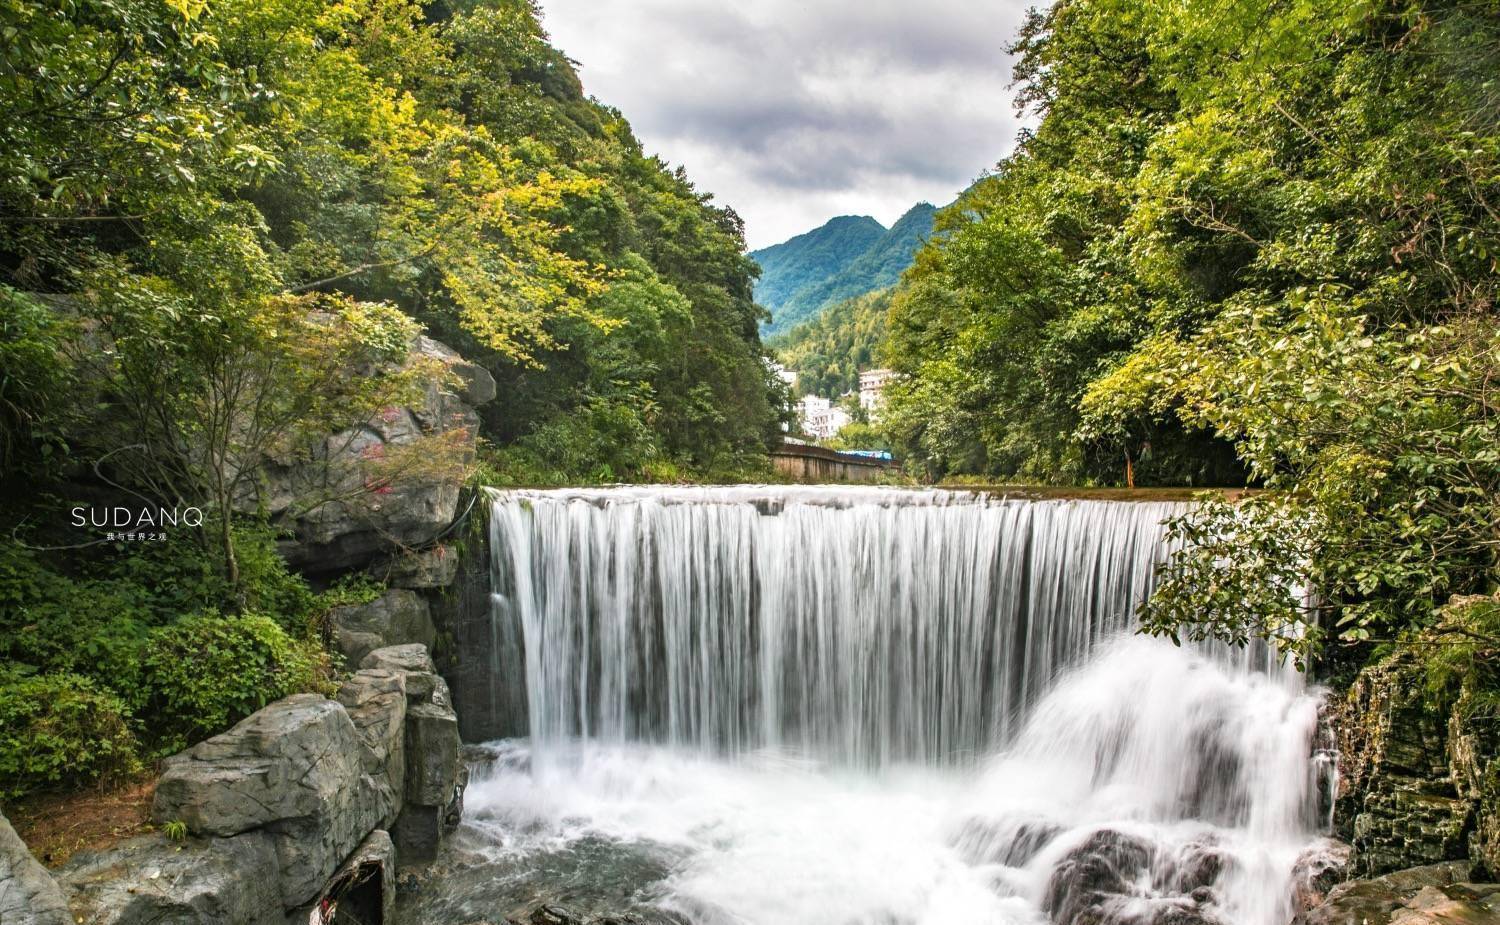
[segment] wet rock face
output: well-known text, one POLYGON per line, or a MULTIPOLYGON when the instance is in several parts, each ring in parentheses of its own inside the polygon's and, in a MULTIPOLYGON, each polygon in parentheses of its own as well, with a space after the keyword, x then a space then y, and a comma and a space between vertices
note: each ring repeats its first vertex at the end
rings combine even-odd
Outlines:
POLYGON ((1461 700, 1450 717, 1448 728, 1448 743, 1452 774, 1458 795, 1474 809, 1468 841, 1469 858, 1476 867, 1482 869, 1491 880, 1500 880, 1500 721, 1491 710, 1471 709, 1467 700, 1461 700))
POLYGON ((1223 925, 1207 907, 1213 902, 1212 885, 1224 868, 1224 856, 1210 843, 1188 845, 1172 863, 1165 863, 1158 850, 1145 841, 1117 832, 1106 830, 1094 832, 1054 866, 1042 906, 1056 925, 1223 925))
POLYGON ((1292 873, 1293 891, 1293 905, 1299 924, 1306 912, 1322 904, 1332 889, 1346 880, 1352 855, 1352 849, 1347 843, 1325 838, 1303 851, 1295 862, 1292 873))
POLYGON ((1425 697, 1421 665, 1405 652, 1361 673, 1332 714, 1340 749, 1340 789, 1335 815, 1343 834, 1354 847, 1353 874, 1368 877, 1409 867, 1470 857, 1470 832, 1481 809, 1491 819, 1494 812, 1482 807, 1484 771, 1470 777, 1458 768, 1488 766, 1476 756, 1465 762, 1453 747, 1466 741, 1450 727, 1457 720, 1434 710, 1425 697))
POLYGON ((7 925, 72 925, 72 919, 59 886, 42 865, 34 859, 25 845, 4 816, 0 814, 0 923, 7 925))
MULTIPOLYGON (((453 642, 443 649, 441 671, 451 684, 463 738, 470 743, 529 735, 528 702, 524 672, 503 667, 525 665, 525 649, 518 618, 493 618, 491 590, 505 594, 510 577, 503 573, 496 577, 501 584, 492 590, 488 543, 482 532, 474 529, 455 555, 459 567, 447 593, 433 602, 435 620, 453 642)), ((475 518, 486 504, 481 497, 475 518)))
POLYGON ((1144 842, 1114 832, 1102 831, 1093 834, 1055 867, 1047 888, 1043 906, 1055 923, 1104 922, 1107 908, 1113 904, 1112 899, 1130 894, 1130 884, 1149 870, 1150 852, 1144 842))

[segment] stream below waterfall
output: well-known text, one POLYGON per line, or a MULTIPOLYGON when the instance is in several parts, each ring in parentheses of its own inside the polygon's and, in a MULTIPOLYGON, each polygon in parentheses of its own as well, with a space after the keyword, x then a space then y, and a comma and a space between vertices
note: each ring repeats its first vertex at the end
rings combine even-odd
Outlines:
POLYGON ((1134 613, 1169 550, 1163 521, 1182 507, 1151 502, 1021 501, 958 492, 764 486, 728 488, 631 488, 494 492, 490 526, 496 689, 531 735, 476 748, 463 824, 423 888, 404 900, 403 922, 445 925, 519 917, 540 901, 563 904, 583 917, 630 914, 641 922, 776 925, 979 923, 1086 925, 1287 925, 1296 862, 1319 848, 1333 768, 1319 750, 1318 694, 1264 650, 1190 649, 1132 634, 1134 613))

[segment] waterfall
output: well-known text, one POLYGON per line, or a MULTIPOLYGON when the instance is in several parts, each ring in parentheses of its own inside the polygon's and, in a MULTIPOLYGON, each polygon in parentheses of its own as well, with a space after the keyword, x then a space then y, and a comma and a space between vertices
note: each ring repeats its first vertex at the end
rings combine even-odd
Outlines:
POLYGON ((1184 508, 1172 503, 1008 499, 975 493, 889 489, 745 486, 494 491, 491 498, 492 619, 508 663, 494 666, 496 678, 524 677, 524 695, 506 698, 530 739, 500 747, 469 791, 477 826, 498 820, 493 836, 511 844, 517 831, 544 833, 546 846, 599 837, 672 857, 643 906, 695 922, 939 922, 1286 925, 1293 864, 1314 843, 1322 822, 1317 698, 1265 649, 1179 648, 1129 632, 1169 550, 1163 521, 1184 508))

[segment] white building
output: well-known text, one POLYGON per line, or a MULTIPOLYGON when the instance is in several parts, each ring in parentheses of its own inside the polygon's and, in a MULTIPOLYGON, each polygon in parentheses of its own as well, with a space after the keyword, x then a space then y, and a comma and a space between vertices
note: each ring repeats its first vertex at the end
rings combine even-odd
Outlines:
POLYGON ((851 421, 851 417, 843 408, 836 406, 828 399, 810 395, 802 398, 798 404, 798 411, 803 431, 816 439, 830 439, 851 421))
POLYGON ((873 420, 875 413, 884 402, 883 393, 885 386, 900 375, 891 369, 873 369, 860 372, 860 384, 859 401, 861 408, 868 412, 873 420))
POLYGON ((798 377, 798 373, 785 367, 781 364, 776 362, 770 362, 769 366, 776 376, 786 383, 789 389, 795 390, 798 377))

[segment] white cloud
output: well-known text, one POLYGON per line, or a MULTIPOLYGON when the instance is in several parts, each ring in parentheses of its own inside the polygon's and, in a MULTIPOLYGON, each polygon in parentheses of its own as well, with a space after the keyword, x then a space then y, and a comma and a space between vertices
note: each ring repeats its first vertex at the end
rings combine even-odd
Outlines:
POLYGON ((920 199, 943 205, 1012 148, 1019 123, 1013 110, 1008 46, 1021 22, 1029 0, 899 2, 832 0, 542 0, 544 25, 563 52, 579 62, 586 91, 623 112, 650 151, 686 168, 698 186, 743 215, 752 248, 775 243, 843 213, 870 214, 887 225, 920 199))

